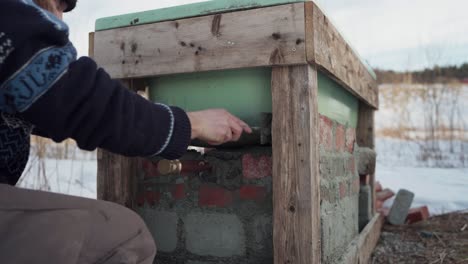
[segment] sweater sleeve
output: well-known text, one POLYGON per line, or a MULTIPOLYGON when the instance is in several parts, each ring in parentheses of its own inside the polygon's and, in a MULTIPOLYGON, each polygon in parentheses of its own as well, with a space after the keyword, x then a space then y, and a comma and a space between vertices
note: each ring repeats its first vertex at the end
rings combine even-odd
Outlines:
POLYGON ((185 152, 190 141, 191 131, 189 119, 184 111, 178 108, 150 102, 130 91, 117 81, 112 80, 104 70, 98 68, 94 61, 86 57, 76 60, 76 52, 68 37, 68 26, 50 13, 37 6, 33 0, 1 0, 0 5, 0 111, 18 116, 36 127, 35 131, 56 141, 72 138, 76 140, 80 148, 87 150, 93 150, 99 147, 118 154, 129 156, 149 156, 160 155, 169 159, 177 158, 185 152))
POLYGON ((98 69, 96 65, 91 59, 84 57, 70 64, 68 71, 45 93, 32 104, 22 115, 25 119, 37 127, 39 131, 47 135, 55 141, 61 141, 67 138, 72 138, 76 140, 80 148, 87 150, 93 150, 98 147, 120 154, 128 156, 149 156, 160 155, 169 159, 179 158, 186 150, 190 141, 191 129, 189 120, 185 112, 179 108, 153 103, 130 91, 117 81, 112 80, 104 70, 98 69))

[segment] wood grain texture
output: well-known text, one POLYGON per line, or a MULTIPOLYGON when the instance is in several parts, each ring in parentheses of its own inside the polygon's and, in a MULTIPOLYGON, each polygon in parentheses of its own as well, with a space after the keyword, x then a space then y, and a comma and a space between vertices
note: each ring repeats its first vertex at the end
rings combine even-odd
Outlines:
POLYGON ((359 261, 356 263, 369 263, 369 261, 373 251, 378 243, 385 220, 384 216, 380 214, 376 214, 371 221, 361 233, 358 244, 359 252, 359 261))
POLYGON ((374 108, 378 108, 378 97, 377 82, 355 52, 319 8, 312 2, 305 2, 305 19, 308 25, 306 25, 307 39, 306 43, 314 43, 312 44, 307 44, 307 60, 311 63, 316 64, 318 68, 326 73, 356 96, 374 108))
POLYGON ((108 71, 113 78, 130 78, 189 72, 194 72, 225 69, 298 64, 307 64, 305 53, 304 3, 298 3, 237 12, 185 19, 104 31, 95 33, 95 57, 101 66, 108 71))
POLYGON ((88 52, 88 56, 91 58, 95 57, 94 56, 94 34, 95 34, 94 32, 90 32, 89 35, 89 39, 88 52))
POLYGON ((318 138, 317 72, 309 64, 304 66, 274 67, 272 73, 272 91, 273 113, 272 129, 273 171, 273 225, 274 261, 278 264, 291 263, 300 264, 321 263, 320 230, 320 192, 318 138))
POLYGON ((98 150, 97 189, 98 199, 113 202, 129 208, 134 208, 135 203, 134 200, 137 176, 137 172, 139 171, 140 161, 136 158, 129 158, 111 153, 101 149, 98 150))
MULTIPOLYGON (((141 159, 137 158, 130 158, 112 153, 98 148, 97 160, 98 164, 97 169, 97 199, 113 202, 129 208, 134 208, 135 204, 134 200, 136 189, 138 171, 141 171, 141 159)), ((134 91, 137 91, 140 87, 141 82, 140 82, 130 79, 122 81, 125 86, 134 91)))
POLYGON ((97 20, 95 29, 96 31, 107 30, 115 28, 132 26, 144 24, 160 22, 185 18, 214 14, 215 13, 224 13, 233 11, 257 8, 294 3, 309 1, 307 0, 217 0, 215 1, 207 1, 158 9, 103 18, 97 20))
POLYGON ((384 216, 380 214, 376 214, 368 224, 363 230, 359 236, 354 240, 352 242, 347 249, 346 253, 344 254, 339 263, 346 264, 368 264, 370 260, 372 254, 379 240, 381 233, 385 220, 384 216))
MULTIPOLYGON (((375 110, 371 107, 365 103, 361 102, 359 106, 358 119, 358 124, 356 130, 356 138, 357 144, 361 147, 367 147, 375 150, 375 110)), ((375 168, 374 171, 370 176, 370 185, 372 193, 372 202, 371 200, 373 213, 374 215, 376 213, 375 200, 376 202, 375 182, 375 168)))

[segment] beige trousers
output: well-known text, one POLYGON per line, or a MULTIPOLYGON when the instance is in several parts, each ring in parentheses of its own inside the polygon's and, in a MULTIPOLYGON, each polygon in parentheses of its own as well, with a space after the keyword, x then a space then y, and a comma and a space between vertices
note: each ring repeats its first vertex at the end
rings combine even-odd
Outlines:
POLYGON ((156 252, 154 241, 146 226, 139 216, 127 208, 112 203, 37 191, 27 190, 0 184, 0 263, 5 264, 39 263, 56 264, 106 263, 152 264, 156 252))

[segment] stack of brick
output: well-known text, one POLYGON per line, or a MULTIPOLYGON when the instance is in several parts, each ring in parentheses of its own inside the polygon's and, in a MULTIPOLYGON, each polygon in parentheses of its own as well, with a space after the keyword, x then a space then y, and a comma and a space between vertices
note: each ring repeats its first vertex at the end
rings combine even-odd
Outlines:
POLYGON ((137 189, 137 211, 146 222, 158 245, 157 263, 272 263, 273 254, 272 235, 272 170, 271 147, 260 147, 233 151, 211 151, 204 155, 194 152, 189 153, 181 159, 182 169, 181 173, 162 175, 158 169, 158 162, 144 162, 137 189))
POLYGON ((360 185, 360 180, 357 172, 355 150, 355 128, 347 127, 324 116, 320 116, 319 130, 320 144, 321 205, 322 255, 322 263, 334 263, 345 251, 350 242, 358 235, 358 204, 360 185))
MULTIPOLYGON (((157 263, 187 263, 191 264, 204 263, 273 263, 273 231, 272 218, 273 212, 272 195, 272 170, 271 147, 257 147, 229 150, 213 150, 203 155, 193 151, 181 159, 182 167, 179 173, 163 175, 159 172, 157 162, 144 162, 137 188, 137 212, 144 218, 158 245, 157 263)), ((358 234, 358 222, 360 179, 357 170, 355 143, 355 128, 347 127, 324 116, 320 117, 320 144, 322 263, 336 263, 358 234)))
MULTIPOLYGON (((375 187, 376 195, 376 199, 375 203, 377 211, 384 214, 387 218, 390 212, 390 208, 384 207, 384 203, 391 198, 395 196, 395 193, 391 190, 387 188, 383 189, 381 183, 376 181, 375 187)), ((411 208, 408 212, 405 222, 407 224, 411 224, 426 220, 430 217, 429 210, 427 206, 420 206, 422 207, 411 208)))

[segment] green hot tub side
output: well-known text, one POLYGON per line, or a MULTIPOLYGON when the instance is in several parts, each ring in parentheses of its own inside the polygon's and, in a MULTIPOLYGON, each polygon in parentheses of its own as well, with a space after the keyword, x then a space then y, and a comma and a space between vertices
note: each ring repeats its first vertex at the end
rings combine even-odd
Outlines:
MULTIPOLYGON (((183 74, 171 75, 148 79, 150 90, 150 97, 152 101, 178 106, 187 111, 195 111, 210 108, 224 108, 243 119, 250 125, 256 127, 260 126, 261 120, 261 113, 272 113, 271 90, 271 68, 248 68, 242 69, 183 74)), ((356 128, 359 100, 348 92, 338 84, 323 74, 319 73, 318 78, 319 87, 318 104, 320 114, 324 115, 344 125, 356 128)))

